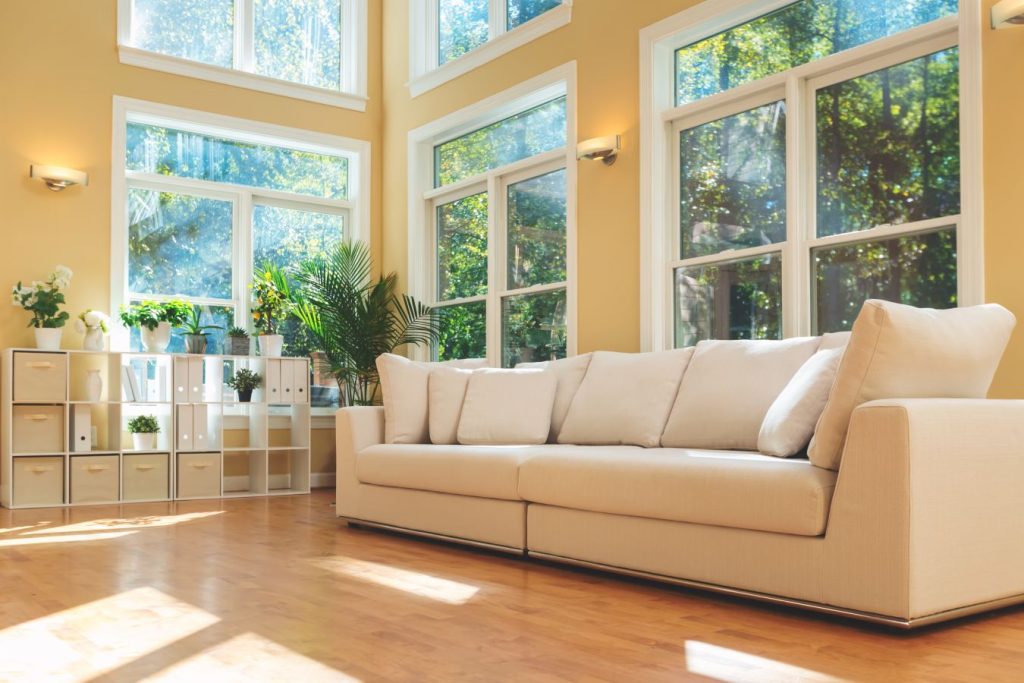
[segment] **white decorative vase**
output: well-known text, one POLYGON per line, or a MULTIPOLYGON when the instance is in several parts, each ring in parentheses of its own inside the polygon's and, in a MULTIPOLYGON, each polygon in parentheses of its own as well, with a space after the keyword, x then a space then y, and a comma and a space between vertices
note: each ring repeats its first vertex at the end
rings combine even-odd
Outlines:
POLYGON ((83 349, 89 351, 104 351, 104 335, 102 330, 98 327, 87 327, 83 339, 83 349))
POLYGON ((89 370, 85 381, 86 397, 89 402, 99 402, 102 394, 103 383, 98 370, 89 370))
POLYGON ((144 326, 140 327, 140 336, 144 348, 147 352, 158 353, 165 352, 170 342, 171 330, 170 322, 161 322, 155 329, 151 330, 144 326))
POLYGON ((36 347, 41 350, 55 351, 60 349, 63 328, 34 328, 36 347))
POLYGON ((156 433, 132 433, 133 448, 136 450, 155 450, 156 433))
POLYGON ((257 339, 260 355, 264 357, 281 357, 282 353, 284 339, 282 335, 259 335, 257 339))

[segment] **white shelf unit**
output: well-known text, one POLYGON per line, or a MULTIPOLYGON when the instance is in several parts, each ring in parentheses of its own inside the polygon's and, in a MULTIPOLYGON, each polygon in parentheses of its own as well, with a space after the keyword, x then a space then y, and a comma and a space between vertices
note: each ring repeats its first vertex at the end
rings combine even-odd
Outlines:
POLYGON ((22 508, 309 493, 310 487, 310 449, 309 360, 304 358, 268 358, 244 356, 7 349, 3 352, 0 404, 0 506, 22 508), (154 415, 161 426, 154 449, 135 450, 126 423, 141 414, 154 415), (254 392, 253 402, 240 402, 225 382, 239 367, 253 370, 263 377, 263 385, 254 392), (103 388, 97 401, 89 401, 86 379, 92 370, 99 374, 103 388))

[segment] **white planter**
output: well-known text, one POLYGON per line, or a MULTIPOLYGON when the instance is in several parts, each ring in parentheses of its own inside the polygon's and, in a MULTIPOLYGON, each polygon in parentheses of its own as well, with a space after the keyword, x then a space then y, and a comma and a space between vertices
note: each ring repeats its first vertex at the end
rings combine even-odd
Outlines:
POLYGON ((281 357, 282 353, 284 339, 282 335, 260 335, 257 337, 260 355, 264 357, 281 357))
POLYGON ((86 395, 87 400, 91 402, 99 402, 102 395, 103 382, 98 370, 89 370, 85 381, 86 395))
POLYGON ((150 330, 144 326, 140 327, 140 335, 143 347, 147 352, 160 353, 165 351, 170 343, 171 331, 170 323, 165 322, 161 322, 154 330, 150 330))
POLYGON ((156 444, 156 433, 132 433, 133 448, 136 450, 155 450, 156 444))
POLYGON ((36 347, 41 350, 55 351, 60 349, 63 328, 34 328, 36 347))
POLYGON ((98 327, 87 327, 83 339, 83 349, 89 351, 104 351, 105 341, 103 331, 98 327))

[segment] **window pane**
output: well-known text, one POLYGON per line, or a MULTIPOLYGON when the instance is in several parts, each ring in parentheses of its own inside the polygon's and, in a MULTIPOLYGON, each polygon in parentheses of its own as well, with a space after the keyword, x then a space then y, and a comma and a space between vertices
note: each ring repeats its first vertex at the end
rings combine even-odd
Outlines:
POLYGON ((781 277, 781 257, 775 254, 750 259, 704 266, 684 267, 675 270, 675 347, 690 346, 703 339, 777 339, 782 337, 781 277))
POLYGON ((131 188, 128 192, 129 246, 128 282, 130 291, 142 294, 176 295, 228 299, 232 298, 232 242, 233 204, 228 201, 196 196, 131 188))
POLYGON ((816 94, 818 155, 817 171, 818 193, 817 232, 821 236, 958 214, 960 210, 959 108, 958 50, 952 48, 824 88, 816 94))
POLYGON ((510 30, 539 16, 544 13, 561 5, 563 0, 508 0, 507 11, 507 29, 510 30))
POLYGON ((438 0, 439 35, 438 40, 439 51, 438 58, 439 65, 457 58, 486 43, 488 39, 488 0, 438 0))
POLYGON ((442 307, 437 309, 441 324, 441 333, 437 349, 437 359, 441 361, 457 359, 486 357, 486 302, 480 301, 471 303, 442 307))
POLYGON ((786 115, 784 102, 779 101, 680 132, 680 201, 681 259, 716 253, 724 250, 758 246, 785 240, 786 202, 786 115))
POLYGON ((233 32, 234 4, 232 0, 133 0, 131 12, 131 44, 137 48, 227 68, 233 67, 233 32))
POLYGON ((850 330, 865 300, 875 298, 921 307, 936 308, 951 308, 957 305, 957 261, 955 228, 937 232, 899 237, 893 239, 820 249, 813 251, 813 263, 816 288, 816 333, 850 330))
POLYGON ((435 186, 443 186, 534 155, 564 146, 566 142, 566 125, 565 98, 561 97, 435 147, 435 186))
POLYGON ((488 269, 488 220, 487 193, 479 193, 437 207, 437 300, 441 301, 486 294, 488 269))
POLYGON ((566 291, 562 289, 542 293, 507 297, 502 302, 502 367, 511 367, 520 362, 527 362, 551 360, 566 357, 566 291))
MULTIPOLYGON (((201 324, 205 325, 218 326, 225 329, 212 329, 207 331, 207 353, 215 354, 226 352, 225 342, 226 328, 233 324, 234 312, 233 307, 217 306, 202 306, 201 324)), ((173 329, 170 343, 167 349, 168 353, 186 353, 186 348, 183 333, 181 329, 173 329)), ((130 329, 130 350, 137 351, 143 351, 138 327, 130 329)), ((137 304, 139 300, 134 300, 130 303, 137 304)))
POLYGON ((256 73, 276 78, 322 88, 340 89, 341 32, 341 0, 257 0, 254 4, 254 41, 256 73))
POLYGON ((676 53, 676 104, 688 103, 838 52, 870 42, 957 13, 957 0, 799 0, 776 11, 680 49, 676 53))
POLYGON ((266 188, 332 199, 348 199, 348 158, 260 144, 255 144, 157 126, 132 122, 127 125, 127 170, 266 188))
POLYGON ((513 184, 508 187, 508 204, 507 285, 509 289, 561 282, 566 279, 566 170, 561 170, 513 184))

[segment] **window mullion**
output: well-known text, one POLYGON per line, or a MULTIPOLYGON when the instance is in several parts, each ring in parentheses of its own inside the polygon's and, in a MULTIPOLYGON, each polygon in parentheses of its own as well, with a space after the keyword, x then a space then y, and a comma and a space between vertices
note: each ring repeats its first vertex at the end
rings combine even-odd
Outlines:
POLYGON ((500 208, 502 203, 500 199, 501 183, 499 178, 492 176, 488 179, 487 195, 488 199, 488 275, 486 323, 486 344, 488 361, 493 365, 501 365, 501 293, 504 288, 500 275, 504 270, 501 262, 504 251, 502 244, 506 230, 503 220, 503 212, 500 208))
POLYGON ((251 193, 242 193, 237 204, 237 215, 233 253, 233 259, 235 263, 235 286, 234 299, 236 303, 235 314, 235 325, 248 329, 251 318, 251 299, 248 295, 248 286, 251 281, 254 270, 253 257, 253 197, 251 193))
POLYGON ((808 197, 813 198, 813 190, 808 191, 813 182, 813 169, 807 166, 808 156, 805 151, 813 146, 813 113, 807 107, 806 82, 795 76, 787 78, 785 100, 787 112, 786 143, 786 239, 782 254, 782 304, 784 337, 803 336, 810 333, 810 252, 806 245, 810 227, 807 221, 808 197))
POLYGON ((506 4, 507 0, 488 0, 488 14, 489 36, 488 40, 492 40, 502 34, 506 31, 506 4))
POLYGON ((235 0, 235 23, 236 69, 251 73, 255 73, 254 36, 255 23, 254 8, 254 0, 235 0))

